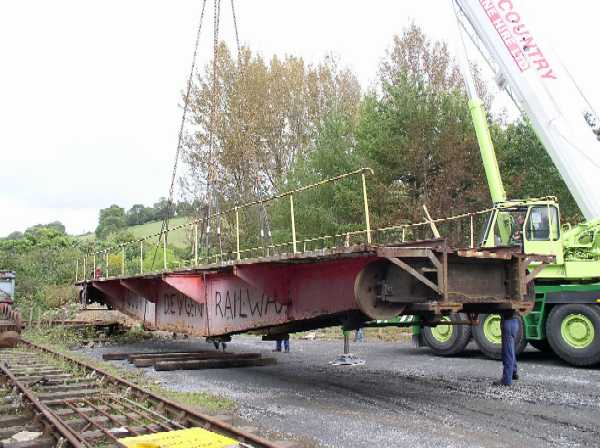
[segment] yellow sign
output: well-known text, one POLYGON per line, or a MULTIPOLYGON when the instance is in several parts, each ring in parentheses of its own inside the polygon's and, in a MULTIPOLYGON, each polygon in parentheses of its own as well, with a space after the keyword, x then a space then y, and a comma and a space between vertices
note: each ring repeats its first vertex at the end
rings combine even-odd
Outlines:
POLYGON ((201 428, 190 428, 188 429, 157 433, 140 436, 123 438, 118 440, 124 445, 129 448, 237 448, 241 445, 235 440, 201 428))

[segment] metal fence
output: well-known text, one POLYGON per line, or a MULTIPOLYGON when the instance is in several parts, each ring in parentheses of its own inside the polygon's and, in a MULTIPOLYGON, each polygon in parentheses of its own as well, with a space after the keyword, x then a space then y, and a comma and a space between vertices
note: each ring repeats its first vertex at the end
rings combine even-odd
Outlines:
POLYGON ((425 209, 426 220, 415 223, 404 223, 371 229, 367 184, 368 176, 374 174, 370 168, 363 168, 267 198, 246 203, 147 236, 83 255, 76 262, 75 270, 76 282, 100 277, 104 278, 121 277, 192 268, 209 265, 227 265, 243 259, 268 257, 275 254, 290 253, 296 254, 329 248, 361 244, 374 245, 387 245, 441 236, 448 238, 451 244, 458 247, 475 247, 480 243, 478 234, 493 208, 441 218, 432 218, 425 209), (295 210, 295 200, 304 192, 315 190, 354 178, 359 183, 353 198, 361 204, 362 214, 353 225, 353 229, 325 235, 298 238, 297 226, 302 226, 302 222, 297 222, 295 210), (287 208, 288 219, 286 229, 279 229, 279 233, 287 236, 280 242, 254 238, 242 240, 241 235, 245 234, 242 214, 254 208, 271 206, 277 202, 287 208), (187 242, 184 248, 176 248, 172 238, 178 234, 187 242), (208 236, 219 243, 217 247, 208 243, 208 236), (185 252, 183 256, 172 256, 176 251, 185 252), (262 240, 262 244, 248 244, 248 240, 255 243, 262 240), (157 260, 159 267, 153 268, 157 260))
POLYGON ((372 240, 367 190, 367 176, 374 174, 370 168, 363 168, 358 170, 295 189, 264 199, 254 201, 212 214, 204 218, 199 218, 163 231, 97 251, 85 254, 76 261, 76 281, 88 280, 98 276, 105 278, 126 276, 188 268, 211 264, 228 264, 242 259, 263 257, 279 253, 297 253, 340 244, 356 244, 358 235, 363 243, 371 244, 372 240), (295 198, 302 193, 356 177, 360 178, 363 214, 359 230, 337 235, 329 235, 299 239, 297 235, 297 220, 295 214, 295 198), (290 235, 290 240, 246 247, 240 237, 243 232, 240 216, 244 211, 254 208, 270 206, 277 201, 286 201, 289 213, 289 228, 281 232, 290 235), (173 244, 168 242, 178 233, 190 241, 191 245, 190 256, 171 260, 169 254, 175 249, 173 244), (159 269, 148 268, 147 257, 150 249, 159 257, 159 269), (203 243, 202 233, 211 235, 213 240, 219 242, 218 248, 203 243), (147 247, 148 243, 156 239, 158 245, 153 249, 147 247))

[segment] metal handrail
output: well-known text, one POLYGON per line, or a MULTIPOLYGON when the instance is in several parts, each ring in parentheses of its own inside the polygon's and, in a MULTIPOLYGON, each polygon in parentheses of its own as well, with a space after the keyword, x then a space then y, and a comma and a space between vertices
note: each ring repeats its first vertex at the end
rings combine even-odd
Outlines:
MULTIPOLYGON (((241 260, 241 255, 259 248, 240 249, 240 234, 239 211, 253 207, 269 203, 282 198, 289 197, 290 216, 292 241, 266 246, 268 248, 273 249, 291 245, 294 253, 298 253, 298 243, 306 244, 307 240, 298 241, 296 235, 296 222, 294 212, 294 195, 299 193, 317 188, 324 185, 334 183, 349 177, 360 175, 361 180, 365 225, 365 229, 360 231, 366 235, 367 242, 371 244, 371 234, 366 181, 366 175, 374 174, 371 168, 365 167, 346 173, 262 199, 260 199, 232 207, 228 209, 214 213, 207 217, 195 219, 171 228, 136 239, 121 243, 108 248, 88 253, 83 256, 83 280, 87 279, 87 269, 89 256, 93 259, 94 274, 98 265, 98 258, 104 257, 107 270, 109 266, 109 254, 118 250, 121 250, 121 275, 125 275, 125 248, 135 244, 140 244, 140 274, 143 274, 143 242, 159 236, 163 242, 163 270, 167 271, 167 254, 168 238, 163 238, 172 232, 185 228, 194 229, 194 262, 197 266, 199 262, 198 253, 198 225, 235 212, 236 252, 220 253, 211 256, 201 258, 209 260, 214 257, 222 259, 227 255, 235 254, 237 260, 241 260)), ((79 281, 80 261, 79 257, 76 261, 76 269, 75 281, 79 281)), ((105 276, 109 277, 110 273, 106 271, 105 276)))
MULTIPOLYGON (((134 244, 139 244, 139 274, 144 274, 144 242, 152 238, 161 237, 163 244, 163 268, 152 272, 163 272, 168 270, 167 260, 168 238, 163 238, 164 235, 185 228, 192 228, 194 233, 193 259, 188 260, 190 266, 214 263, 228 264, 234 261, 249 257, 262 251, 263 257, 288 246, 293 253, 306 252, 309 245, 319 241, 325 246, 330 239, 335 243, 336 239, 343 239, 343 246, 349 246, 352 238, 362 235, 366 237, 361 243, 372 244, 372 235, 402 230, 401 242, 405 242, 406 230, 464 219, 470 219, 470 246, 475 248, 475 239, 474 218, 496 210, 509 209, 515 205, 510 202, 497 204, 493 207, 441 218, 429 219, 420 222, 391 225, 372 229, 370 223, 366 176, 374 172, 369 168, 362 168, 330 178, 267 198, 253 201, 218 212, 204 218, 198 218, 164 231, 148 235, 144 237, 119 244, 109 248, 86 254, 83 258, 83 280, 87 279, 88 256, 93 258, 94 274, 96 270, 98 257, 104 256, 107 272, 103 273, 103 277, 110 277, 109 266, 109 253, 121 250, 121 276, 125 276, 125 248, 134 244), (293 198, 295 194, 320 187, 356 175, 361 175, 362 197, 365 227, 361 229, 297 240, 293 198), (264 204, 289 196, 289 203, 292 240, 280 243, 241 249, 239 211, 258 205, 264 204), (198 224, 235 212, 235 250, 199 257, 198 248, 198 224)), ((80 260, 76 259, 75 278, 79 282, 80 260)), ((554 200, 553 196, 535 199, 537 200, 554 200)), ((185 260, 178 265, 187 265, 185 260)))

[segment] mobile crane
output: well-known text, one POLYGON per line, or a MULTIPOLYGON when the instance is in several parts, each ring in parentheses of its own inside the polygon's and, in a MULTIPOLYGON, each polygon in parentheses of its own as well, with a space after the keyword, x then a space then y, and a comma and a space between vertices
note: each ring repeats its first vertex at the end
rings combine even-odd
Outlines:
MULTIPOLYGON (((495 210, 488 216, 480 246, 485 247, 520 244, 525 253, 554 255, 556 262, 540 270, 535 279, 535 305, 532 311, 523 316, 519 346, 520 351, 528 343, 541 350, 551 350, 569 364, 587 366, 600 363, 600 145, 589 105, 574 100, 583 96, 566 69, 529 23, 517 0, 452 0, 462 47, 461 65, 469 98, 469 105, 481 153, 487 180, 495 210), (499 86, 506 88, 517 105, 528 118, 536 134, 559 171, 586 220, 578 225, 561 227, 559 206, 555 198, 508 200, 503 185, 482 101, 477 97, 466 53, 465 36, 469 37, 494 70, 499 86)), ((449 355, 461 353, 472 336, 482 353, 495 358, 499 357, 501 345, 500 318, 497 314, 479 315, 479 324, 471 326, 442 325, 421 328, 421 340, 438 354, 449 355)))

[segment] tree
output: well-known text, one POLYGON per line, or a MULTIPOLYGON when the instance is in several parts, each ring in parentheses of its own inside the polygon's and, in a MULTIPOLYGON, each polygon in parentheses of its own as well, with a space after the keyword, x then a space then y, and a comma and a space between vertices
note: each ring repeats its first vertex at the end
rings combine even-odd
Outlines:
POLYGON ((196 200, 192 202, 182 201, 177 202, 175 206, 176 216, 194 216, 198 212, 199 208, 199 201, 196 200))
POLYGON ((45 227, 54 229, 55 230, 59 233, 64 234, 66 234, 66 229, 64 225, 59 221, 53 221, 45 226, 45 227))
MULTIPOLYGON (((287 184, 290 189, 310 184, 367 166, 369 161, 364 160, 356 150, 355 134, 357 121, 355 114, 349 114, 341 108, 333 107, 325 117, 319 128, 313 145, 305 158, 299 159, 288 178, 287 184)), ((295 216, 302 224, 297 231, 299 237, 309 237, 355 230, 357 223, 363 224, 362 190, 359 178, 355 177, 333 184, 322 186, 317 189, 304 192, 296 196, 295 216)), ((275 227, 283 227, 289 213, 287 206, 282 208, 280 214, 275 216, 275 227)))
POLYGON ((479 150, 467 105, 467 100, 458 68, 443 42, 432 42, 414 23, 394 40, 394 45, 382 63, 380 71, 380 91, 368 94, 363 100, 360 119, 356 132, 356 149, 361 159, 375 170, 376 174, 370 181, 372 207, 375 226, 401 222, 413 223, 423 220, 422 204, 426 204, 434 217, 445 217, 457 213, 482 208, 489 205, 489 194, 486 187, 479 150))
POLYGON ((53 304, 58 305, 74 298, 76 294, 75 288, 71 286, 74 279, 74 265, 77 258, 81 254, 78 250, 78 241, 60 231, 62 226, 52 225, 37 225, 30 228, 24 233, 22 238, 11 240, 6 239, 0 240, 0 264, 2 268, 16 271, 18 278, 16 285, 16 300, 23 309, 33 306, 39 309, 44 309, 53 304))
POLYGON ((19 240, 24 238, 24 236, 23 232, 18 231, 14 231, 10 233, 5 239, 10 240, 19 240))
POLYGON ((582 216, 576 203, 553 162, 527 121, 520 120, 510 124, 504 128, 496 127, 492 129, 501 171, 503 176, 505 187, 509 198, 522 198, 541 197, 549 195, 556 196, 559 200, 563 220, 575 223, 582 220, 582 216))
POLYGON ((170 215, 170 217, 174 217, 174 204, 169 204, 169 202, 166 198, 162 197, 157 201, 159 202, 154 203, 153 210, 153 220, 162 220, 166 219, 167 215, 170 215))
POLYGON ((66 231, 65 226, 59 221, 55 221, 48 224, 38 224, 30 227, 26 229, 25 234, 35 235, 39 233, 39 232, 43 232, 48 230, 52 230, 58 234, 65 235, 66 231))
MULTIPOLYGON (((287 182, 290 187, 309 183, 363 167, 372 167, 376 175, 368 178, 372 227, 423 221, 422 205, 426 204, 434 217, 445 217, 456 213, 480 209, 490 205, 479 151, 459 70, 443 42, 432 42, 414 23, 394 40, 393 46, 382 63, 378 88, 365 95, 356 111, 335 100, 316 128, 315 136, 304 157, 297 160, 287 182)), ((296 215, 302 222, 302 231, 314 236, 364 228, 360 182, 347 180, 320 188, 318 192, 304 194, 297 200, 296 215), (310 203, 310 207, 302 208, 302 201, 310 203)), ((287 211, 283 207, 279 215, 274 217, 275 225, 284 225, 287 211)), ((460 226, 443 231, 450 236, 462 237, 460 226)), ((482 96, 487 93, 483 83, 480 87, 482 96)), ((408 237, 429 237, 425 234, 408 237)))
POLYGON ((112 233, 116 232, 127 227, 127 222, 124 209, 114 204, 109 207, 100 210, 99 223, 95 231, 96 235, 99 239, 103 239, 112 233))
MULTIPOLYGON (((449 92, 455 90, 463 91, 464 82, 460 68, 448 50, 446 42, 442 41, 433 41, 423 32, 422 28, 413 22, 399 35, 394 36, 393 45, 382 62, 379 71, 379 80, 382 85, 393 85, 397 83, 398 77, 408 77, 409 81, 415 84, 427 85, 434 93, 442 91, 449 92)), ((481 75, 478 65, 472 65, 471 69, 478 95, 484 102, 489 111, 492 98, 481 75)))
POLYGON ((127 225, 132 226, 136 225, 140 225, 152 220, 154 211, 152 208, 145 207, 143 204, 135 204, 127 211, 126 216, 127 225))
POLYGON ((211 173, 210 182, 218 193, 221 201, 245 202, 269 195, 284 188, 290 169, 305 156, 316 137, 317 130, 333 104, 357 114, 360 97, 360 87, 356 78, 349 70, 340 69, 334 59, 328 57, 318 65, 308 65, 300 58, 289 55, 283 58, 274 56, 267 62, 247 48, 242 49, 238 60, 234 59, 226 46, 221 44, 218 50, 216 91, 213 87, 211 64, 207 66, 206 73, 195 80, 190 107, 194 128, 188 137, 185 158, 189 171, 185 188, 195 191, 193 196, 205 201, 207 173, 211 173))

